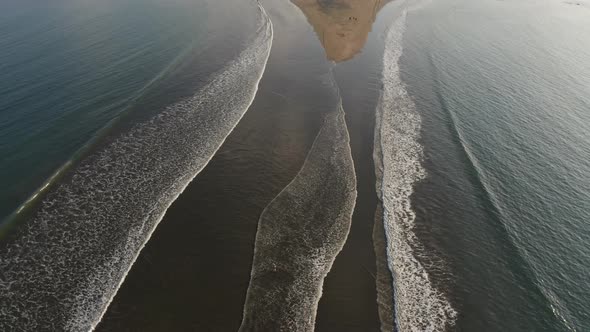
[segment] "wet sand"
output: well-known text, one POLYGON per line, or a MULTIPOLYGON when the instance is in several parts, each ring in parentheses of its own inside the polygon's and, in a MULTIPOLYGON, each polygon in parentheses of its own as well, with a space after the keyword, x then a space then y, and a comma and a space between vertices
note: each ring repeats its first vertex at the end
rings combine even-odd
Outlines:
MULTIPOLYGON (((331 64, 314 31, 298 8, 289 2, 263 1, 273 21, 275 37, 268 65, 254 103, 210 163, 171 207, 136 262, 97 330, 102 331, 160 331, 164 330, 235 331, 240 327, 251 271, 257 227, 262 210, 289 184, 300 170, 321 126, 325 113, 333 108, 336 100, 322 88, 329 84, 331 64)), ((336 65, 335 72, 342 99, 356 174, 358 195, 349 235, 325 280, 317 314, 315 329, 319 331, 380 331, 375 280, 376 271, 373 241, 373 229, 376 204, 374 165, 372 160, 375 104, 378 99, 378 86, 380 58, 377 33, 369 35, 373 49, 351 62, 336 65)))

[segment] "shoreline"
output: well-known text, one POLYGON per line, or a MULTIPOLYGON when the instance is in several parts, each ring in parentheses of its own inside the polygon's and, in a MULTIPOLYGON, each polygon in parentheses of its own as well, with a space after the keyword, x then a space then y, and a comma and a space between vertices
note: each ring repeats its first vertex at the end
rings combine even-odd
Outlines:
MULTIPOLYGON (((266 8, 272 17, 273 10, 291 14, 291 21, 274 24, 275 39, 267 67, 254 102, 241 121, 212 160, 171 207, 132 270, 97 331, 115 330, 133 326, 146 331, 157 330, 158 323, 170 329, 237 330, 240 325, 251 271, 255 237, 261 213, 274 197, 290 183, 299 171, 320 128, 325 112, 333 107, 335 101, 314 87, 325 83, 322 72, 331 71, 320 45, 306 21, 291 3, 266 8), (306 36, 297 48, 282 36, 294 30, 306 36), (291 63, 285 64, 283 52, 300 48, 302 55, 290 55, 291 63), (300 80, 305 78, 308 83, 301 85, 286 79, 289 72, 300 80), (312 63, 305 59, 311 54, 318 54, 312 63), (164 318, 153 322, 158 315, 164 318), (163 309, 161 303, 169 303, 163 309)), ((374 119, 366 114, 373 111, 366 92, 352 96, 344 83, 341 88, 345 118, 348 128, 359 193, 348 238, 324 281, 323 293, 319 301, 316 325, 317 331, 356 331, 360 328, 369 331, 379 331, 375 277, 375 259, 372 239, 376 199, 371 149, 366 148, 367 143, 372 146, 374 119), (346 312, 350 319, 343 320, 342 312, 346 312), (353 292, 345 285, 356 285, 353 292)), ((371 71, 364 74, 371 82, 371 71)))

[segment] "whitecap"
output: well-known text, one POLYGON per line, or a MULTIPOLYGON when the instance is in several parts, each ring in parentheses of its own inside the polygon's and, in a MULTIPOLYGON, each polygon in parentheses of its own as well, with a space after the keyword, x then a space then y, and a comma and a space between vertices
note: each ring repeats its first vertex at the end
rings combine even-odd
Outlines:
POLYGON ((0 331, 87 331, 95 328, 143 247, 169 207, 197 174, 204 168, 252 103, 267 62, 272 43, 272 23, 260 6, 260 23, 256 36, 242 52, 193 96, 170 106, 149 120, 139 124, 80 161, 65 177, 64 182, 49 190, 41 201, 38 209, 12 236, 10 241, 0 251, 0 331))
POLYGON ((423 150, 418 141, 420 131, 421 119, 400 77, 399 60, 402 54, 402 44, 406 21, 406 12, 390 27, 387 34, 383 66, 383 90, 378 107, 375 140, 375 159, 377 179, 377 192, 383 206, 382 216, 387 242, 388 265, 393 277, 395 323, 399 331, 443 331, 454 323, 457 314, 444 294, 434 287, 427 272, 422 264, 417 258, 416 248, 422 247, 413 230, 416 217, 411 205, 411 197, 415 184, 426 176, 425 170, 421 164, 423 150))
POLYGON ((300 171, 292 181, 265 209, 260 218, 256 238, 251 278, 244 308, 244 316, 240 331, 313 331, 324 279, 330 270, 337 255, 341 251, 350 230, 351 220, 356 198, 356 180, 346 124, 341 104, 335 109, 326 114, 323 125, 300 171))

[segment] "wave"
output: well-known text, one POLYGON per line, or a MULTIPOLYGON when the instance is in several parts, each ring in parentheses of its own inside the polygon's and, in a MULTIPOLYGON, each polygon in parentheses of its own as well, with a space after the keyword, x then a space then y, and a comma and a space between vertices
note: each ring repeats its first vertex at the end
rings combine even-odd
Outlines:
POLYGON ((20 214, 27 211, 31 208, 34 208, 38 201, 55 183, 59 181, 62 177, 72 166, 76 164, 76 160, 80 159, 94 147, 103 138, 109 133, 118 121, 129 113, 136 102, 146 95, 155 85, 174 70, 187 56, 194 47, 194 41, 188 45, 159 72, 139 89, 132 94, 124 103, 124 108, 118 115, 109 121, 101 128, 83 145, 66 161, 58 168, 54 171, 52 175, 35 190, 14 212, 7 216, 4 220, 0 220, 0 238, 3 234, 8 232, 10 228, 15 227, 19 220, 20 214))
POLYGON ((383 67, 383 89, 377 112, 374 154, 377 178, 377 193, 383 205, 382 217, 387 241, 387 255, 389 268, 393 275, 393 281, 395 316, 395 325, 401 331, 443 331, 454 324, 457 314, 443 293, 435 289, 426 270, 417 258, 416 250, 422 247, 412 230, 416 216, 411 206, 411 197, 415 184, 426 176, 425 170, 420 163, 424 153, 418 141, 421 121, 415 105, 409 96, 400 77, 399 59, 402 54, 402 43, 406 17, 406 12, 396 20, 387 33, 383 67))
POLYGON ((376 272, 375 276, 377 296, 378 313, 382 332, 397 330, 395 319, 395 306, 394 302, 393 277, 388 267, 387 252, 387 241, 383 221, 383 205, 379 203, 375 212, 375 220, 372 237, 376 261, 376 272))
POLYGON ((313 331, 324 279, 330 270, 335 259, 347 239, 356 200, 356 178, 349 141, 349 136, 341 103, 339 102, 338 109, 325 114, 324 122, 300 171, 288 186, 283 189, 264 210, 260 218, 256 237, 253 264, 240 331, 313 331))
POLYGON ((12 234, 0 252, 0 329, 26 331, 40 330, 81 331, 94 329, 122 283, 135 260, 168 208, 192 180, 206 165, 252 103, 267 62, 272 42, 272 22, 260 6, 260 25, 253 41, 203 88, 190 98, 172 105, 146 122, 138 124, 96 152, 82 159, 55 188, 49 189, 32 216, 12 234))
POLYGON ((513 264, 513 268, 518 274, 522 278, 526 279, 523 283, 531 286, 532 291, 554 317, 560 326, 569 331, 576 331, 572 322, 571 315, 566 307, 560 303, 559 299, 549 288, 544 286, 542 280, 536 275, 535 270, 529 261, 525 252, 518 246, 517 241, 504 220, 507 220, 506 213, 502 208, 502 202, 486 174, 485 169, 469 145, 459 125, 459 121, 454 111, 448 106, 447 102, 442 93, 440 87, 442 83, 438 76, 438 68, 430 54, 428 59, 433 75, 435 83, 435 93, 437 100, 440 105, 442 110, 448 115, 450 120, 449 126, 456 142, 463 152, 468 166, 472 171, 474 185, 479 189, 482 194, 482 200, 488 210, 491 211, 490 217, 499 227, 503 241, 511 253, 510 258, 517 263, 513 264))

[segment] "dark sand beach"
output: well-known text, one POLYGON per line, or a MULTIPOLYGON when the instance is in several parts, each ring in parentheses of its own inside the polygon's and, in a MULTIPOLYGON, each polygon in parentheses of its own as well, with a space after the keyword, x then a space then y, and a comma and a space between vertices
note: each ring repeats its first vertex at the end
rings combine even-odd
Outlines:
MULTIPOLYGON (((312 27, 303 12, 292 3, 264 3, 274 22, 274 42, 267 67, 254 103, 204 171, 196 177, 170 209, 127 277, 99 327, 99 331, 128 330, 158 331, 164 326, 180 330, 192 328, 207 331, 236 330, 240 325, 250 275, 257 225, 263 209, 298 173, 323 122, 324 115, 332 110, 339 101, 332 90, 330 81, 334 78, 339 88, 348 129, 359 192, 348 238, 325 281, 317 315, 316 331, 378 331, 380 327, 376 302, 375 257, 372 238, 376 200, 372 149, 375 103, 378 93, 379 66, 374 67, 379 48, 360 55, 375 16, 361 17, 366 21, 362 39, 354 44, 346 57, 360 56, 358 64, 335 63, 329 58, 339 57, 334 50, 325 51, 320 40, 322 26, 312 27)), ((354 30, 354 22, 344 22, 350 29, 354 30)), ((359 14, 373 15, 372 10, 359 14)))
POLYGON ((590 325, 590 257, 588 215, 590 208, 590 70, 588 2, 465 0, 185 0, 163 1, 129 0, 0 1, 0 254, 0 331, 143 332, 179 331, 304 332, 586 331, 590 325))

